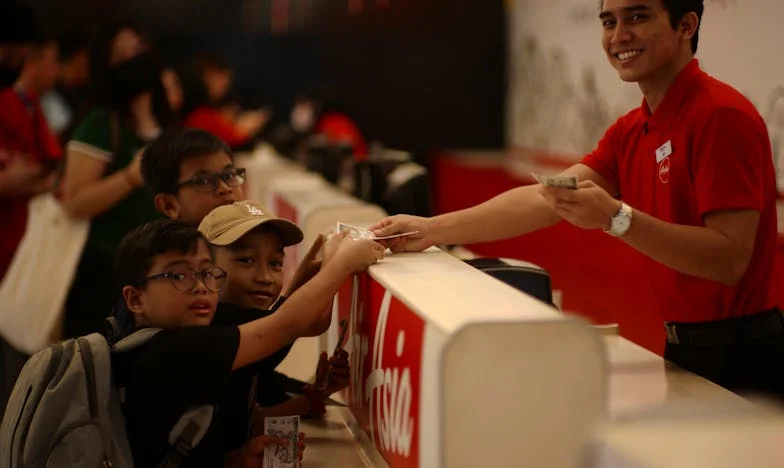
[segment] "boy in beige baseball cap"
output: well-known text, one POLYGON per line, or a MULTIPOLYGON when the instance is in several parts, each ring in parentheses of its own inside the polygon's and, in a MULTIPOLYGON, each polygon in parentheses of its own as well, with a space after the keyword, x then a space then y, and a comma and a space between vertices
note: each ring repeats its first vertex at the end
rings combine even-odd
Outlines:
MULTIPOLYGON (((199 229, 216 249, 216 263, 226 270, 232 279, 231 284, 227 284, 222 296, 223 300, 241 307, 265 310, 270 308, 279 296, 283 285, 283 270, 284 248, 299 243, 303 240, 303 233, 297 225, 287 220, 275 217, 259 205, 251 201, 242 201, 219 207, 211 211, 200 223, 199 229)), ((323 238, 318 238, 311 249, 313 256, 317 255, 323 246, 323 238)), ((310 278, 293 280, 298 283, 305 283, 310 278)), ((311 271, 308 276, 312 277, 315 271, 311 271)), ((300 284, 289 289, 294 291, 300 284)), ((312 259, 308 258, 309 263, 314 263, 312 259)))
MULTIPOLYGON (((220 308, 235 307, 238 314, 245 314, 252 310, 273 312, 280 303, 283 279, 284 248, 302 242, 303 234, 299 227, 290 221, 272 216, 262 206, 250 201, 242 201, 216 208, 207 215, 198 227, 214 248, 216 264, 227 272, 228 278, 222 291, 220 308)), ((323 401, 333 393, 347 386, 349 374, 347 354, 339 349, 333 357, 321 356, 314 384, 304 387, 302 396, 290 400, 271 390, 276 386, 271 372, 288 351, 287 347, 266 360, 265 371, 259 373, 258 403, 265 407, 258 410, 259 417, 286 415, 302 415, 309 412, 322 413, 324 409, 323 401)), ((334 273, 341 270, 321 268, 307 277, 293 280, 302 284, 289 288, 293 299, 300 295, 302 286, 312 281, 326 281, 338 287, 319 290, 321 294, 308 300, 324 304, 324 319, 309 330, 306 336, 318 336, 329 328, 331 316, 325 309, 331 309, 331 299, 346 277, 335 277, 334 273)), ((354 240, 335 238, 329 245, 345 244, 364 257, 381 258, 384 248, 373 242, 360 246, 351 246, 354 240)), ((319 265, 318 258, 325 243, 320 235, 302 261, 319 265)))
POLYGON ((213 245, 224 246, 231 245, 253 229, 264 226, 276 231, 280 237, 284 247, 300 243, 304 236, 300 228, 293 222, 273 216, 258 204, 251 201, 240 201, 213 209, 202 221, 199 226, 199 230, 204 234, 213 245))

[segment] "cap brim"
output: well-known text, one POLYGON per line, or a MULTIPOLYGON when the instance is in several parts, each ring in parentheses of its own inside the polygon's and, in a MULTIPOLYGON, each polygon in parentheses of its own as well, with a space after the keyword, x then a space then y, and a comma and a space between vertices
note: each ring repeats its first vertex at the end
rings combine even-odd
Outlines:
POLYGON ((278 218, 272 219, 253 219, 251 218, 235 226, 211 240, 210 243, 221 246, 226 246, 235 242, 252 230, 263 225, 273 227, 280 233, 284 247, 299 244, 304 239, 304 234, 298 226, 290 221, 278 218))

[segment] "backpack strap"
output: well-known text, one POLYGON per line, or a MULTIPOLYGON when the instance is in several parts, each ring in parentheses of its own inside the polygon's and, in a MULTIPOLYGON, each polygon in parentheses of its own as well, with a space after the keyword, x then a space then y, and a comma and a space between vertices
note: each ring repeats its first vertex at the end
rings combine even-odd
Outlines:
POLYGON ((205 406, 195 407, 187 411, 180 419, 170 432, 169 437, 169 442, 172 448, 169 453, 160 464, 158 468, 172 468, 179 467, 203 438, 207 431, 211 423, 214 411, 214 406, 205 406))
POLYGON ((110 346, 113 347, 122 337, 122 332, 120 327, 115 317, 111 316, 105 319, 105 336, 110 346))
POLYGON ((112 346, 112 351, 122 353, 130 351, 143 344, 151 338, 161 330, 157 328, 142 328, 121 339, 112 346))

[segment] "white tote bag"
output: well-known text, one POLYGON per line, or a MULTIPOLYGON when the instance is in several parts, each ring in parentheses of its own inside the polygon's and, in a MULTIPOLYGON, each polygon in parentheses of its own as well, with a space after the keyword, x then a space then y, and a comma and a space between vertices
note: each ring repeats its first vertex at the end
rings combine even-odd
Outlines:
POLYGON ((7 272, 0 285, 0 335, 12 346, 19 351, 31 355, 60 339, 65 302, 89 232, 89 220, 74 221, 69 217, 53 194, 46 193, 35 197, 29 203, 29 213, 26 231, 7 272))

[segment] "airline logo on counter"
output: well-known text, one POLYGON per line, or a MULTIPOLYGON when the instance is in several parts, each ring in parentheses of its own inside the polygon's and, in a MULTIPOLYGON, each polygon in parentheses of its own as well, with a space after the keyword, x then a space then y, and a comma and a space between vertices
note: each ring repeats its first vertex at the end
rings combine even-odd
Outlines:
POLYGON ((419 459, 419 409, 421 373, 421 362, 425 323, 382 286, 367 275, 363 274, 344 286, 338 296, 340 319, 348 316, 350 337, 346 350, 350 353, 352 376, 348 398, 355 416, 362 427, 372 438, 378 450, 392 467, 417 467, 419 459), (350 296, 347 290, 348 284, 352 285, 350 296))

